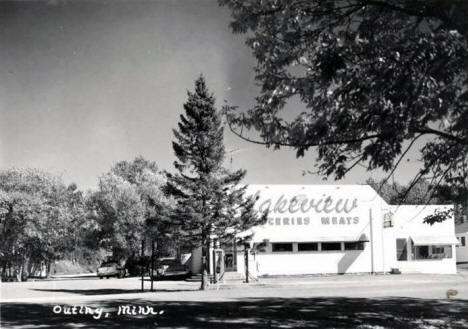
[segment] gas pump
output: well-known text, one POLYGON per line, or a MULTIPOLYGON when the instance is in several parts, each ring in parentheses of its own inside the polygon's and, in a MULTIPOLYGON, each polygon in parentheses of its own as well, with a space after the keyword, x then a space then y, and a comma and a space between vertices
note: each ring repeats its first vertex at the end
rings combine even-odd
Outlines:
POLYGON ((224 268, 224 250, 222 249, 215 249, 213 250, 214 258, 214 272, 213 279, 214 283, 218 284, 219 280, 223 277, 225 269, 224 268))
POLYGON ((223 275, 225 271, 224 264, 224 259, 225 253, 223 249, 217 249, 215 250, 216 256, 216 273, 222 276, 222 273, 223 275))

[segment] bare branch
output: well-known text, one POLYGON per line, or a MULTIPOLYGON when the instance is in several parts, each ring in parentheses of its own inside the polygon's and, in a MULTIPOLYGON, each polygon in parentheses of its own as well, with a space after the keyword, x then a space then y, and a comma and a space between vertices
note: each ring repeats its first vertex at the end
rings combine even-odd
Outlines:
POLYGON ((423 135, 421 134, 420 134, 413 139, 405 150, 400 157, 393 168, 389 174, 382 182, 378 190, 378 192, 380 192, 384 185, 386 183, 396 170, 400 163, 404 157, 408 152, 411 148, 416 140, 423 135))

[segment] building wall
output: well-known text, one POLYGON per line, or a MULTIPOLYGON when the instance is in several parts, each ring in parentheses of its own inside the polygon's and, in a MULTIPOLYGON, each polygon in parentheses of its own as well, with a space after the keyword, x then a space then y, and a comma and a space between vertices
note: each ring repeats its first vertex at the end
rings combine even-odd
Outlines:
POLYGON ((201 273, 202 271, 202 258, 201 260, 202 252, 202 248, 200 247, 192 250, 192 253, 190 258, 187 262, 191 272, 194 273, 201 273))
MULTIPOLYGON (((259 191, 257 205, 259 211, 265 210, 264 205, 269 205, 269 220, 265 225, 253 229, 253 244, 268 240, 265 250, 256 252, 253 264, 249 266, 250 272, 256 275, 279 275, 333 273, 381 272, 386 271, 382 255, 382 242, 379 237, 383 236, 382 231, 381 219, 384 202, 371 187, 362 185, 350 185, 346 186, 334 185, 310 185, 306 186, 294 185, 250 185, 248 192, 255 195, 259 191), (373 241, 364 243, 364 250, 345 250, 342 244, 342 251, 298 251, 298 242, 333 242, 356 241, 362 238, 373 241), (272 244, 279 242, 293 242, 293 252, 272 252, 272 244), (323 203, 318 207, 309 208, 310 202, 319 203, 329 196, 333 199, 332 206, 327 209, 323 209, 323 203), (304 207, 300 207, 301 201, 291 207, 281 207, 284 200, 291 201, 295 196, 300 196, 299 200, 305 200, 304 207), (343 205, 347 206, 347 211, 342 211, 343 205), (301 217, 303 224, 297 223, 301 217), (294 211, 300 208, 306 211, 294 211), (328 223, 324 222, 323 218, 328 219, 328 223), (308 218, 306 226, 303 221, 308 218)), ((238 271, 242 273, 244 260, 242 255, 238 255, 238 271)))
POLYGON ((423 222, 425 217, 432 214, 437 210, 443 210, 453 207, 444 205, 436 205, 414 206, 402 205, 400 206, 391 206, 394 220, 394 226, 385 230, 385 237, 386 259, 388 259, 390 268, 397 268, 403 273, 439 273, 452 274, 456 273, 456 256, 457 252, 455 244, 451 244, 452 252, 452 257, 443 259, 433 259, 417 260, 413 259, 411 239, 420 236, 430 236, 436 239, 439 237, 455 237, 455 227, 453 217, 449 218, 443 222, 431 225, 423 222), (406 239, 408 242, 408 260, 404 261, 398 261, 396 255, 396 239, 406 239))
MULTIPOLYGON (((393 268, 398 268, 404 273, 456 273, 455 257, 457 252, 452 244, 452 259, 396 261, 396 239, 403 237, 409 238, 415 234, 437 236, 442 234, 454 236, 454 223, 452 218, 442 223, 431 225, 423 223, 424 217, 445 206, 403 206, 395 207, 386 204, 371 187, 359 185, 334 186, 262 185, 249 186, 249 193, 256 194, 259 190, 257 206, 262 211, 262 205, 269 205, 269 219, 266 225, 252 229, 250 233, 253 234, 252 244, 266 240, 267 245, 264 251, 256 252, 255 257, 251 255, 250 260, 253 264, 249 265, 250 272, 255 275, 280 275, 329 273, 388 272, 393 268), (308 225, 297 225, 298 212, 291 212, 290 209, 278 207, 284 199, 291 200, 294 196, 304 194, 310 199, 318 200, 323 196, 331 196, 335 200, 356 200, 355 207, 345 214, 336 213, 332 210, 325 213, 314 209, 299 215, 310 218, 308 225), (351 237, 357 238, 363 235, 371 241, 365 243, 364 251, 322 251, 298 252, 298 242, 320 242, 329 239, 339 241, 351 237), (273 252, 271 245, 276 242, 293 242, 293 252, 273 252), (384 216, 389 213, 393 214, 393 227, 384 227, 384 216), (341 224, 339 219, 343 217, 359 218, 357 222, 341 224), (324 225, 322 221, 323 216, 337 219, 336 224, 324 225), (290 219, 284 225, 283 221, 285 217, 290 219), (296 218, 293 226, 291 218, 296 218)), ((243 272, 244 255, 238 255, 238 272, 243 272)))
POLYGON ((468 232, 459 232, 461 233, 456 233, 457 238, 461 241, 461 238, 464 237, 465 239, 465 246, 461 246, 463 245, 461 244, 456 247, 457 258, 457 262, 462 263, 468 262, 468 232))
POLYGON ((468 222, 465 221, 456 225, 455 229, 456 235, 460 243, 457 247, 457 262, 462 263, 468 262, 468 222), (464 237, 465 246, 462 245, 462 237, 464 237))
POLYGON ((417 273, 440 274, 457 274, 456 264, 453 257, 453 259, 429 260, 422 260, 402 261, 398 261, 395 263, 395 267, 399 268, 402 273, 417 273))
MULTIPOLYGON (((259 211, 269 210, 267 223, 253 228, 240 235, 251 236, 251 252, 249 256, 249 273, 254 276, 279 275, 364 273, 379 272, 388 272, 393 268, 397 268, 404 273, 456 273, 456 256, 459 249, 452 245, 452 259, 437 259, 397 261, 396 238, 404 238, 408 240, 416 236, 450 236, 454 239, 455 234, 453 218, 431 225, 423 223, 424 218, 438 209, 444 209, 448 206, 393 206, 386 204, 383 200, 369 185, 250 185, 247 190, 249 194, 259 196, 256 206, 259 211), (340 251, 318 251, 298 252, 298 242, 340 242, 366 240, 364 250, 344 250, 343 245, 340 251), (290 252, 273 252, 272 243, 292 243, 294 249, 290 252), (392 227, 386 227, 383 223, 392 216, 392 227), (257 248, 258 244, 265 244, 265 248, 257 248)), ((192 256, 192 270, 195 274, 201 270, 200 249, 192 256)), ((240 249, 237 255, 237 272, 244 274, 244 254, 240 249)))
POLYGON ((277 253, 256 254, 257 261, 253 267, 251 267, 257 276, 268 275, 288 275, 311 274, 321 274, 332 273, 336 274, 366 272, 370 272, 369 261, 366 257, 369 257, 369 253, 365 251, 335 251, 323 251, 325 252, 277 253))

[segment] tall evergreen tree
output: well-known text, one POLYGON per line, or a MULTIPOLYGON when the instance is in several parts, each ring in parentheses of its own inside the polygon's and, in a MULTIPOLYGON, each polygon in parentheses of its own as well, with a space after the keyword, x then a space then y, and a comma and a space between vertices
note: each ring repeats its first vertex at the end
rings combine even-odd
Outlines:
POLYGON ((207 260, 210 241, 215 238, 221 241, 231 239, 237 233, 264 222, 265 216, 261 216, 254 210, 255 198, 245 196, 246 186, 239 186, 240 182, 246 174, 246 170, 229 171, 223 167, 225 156, 225 148, 223 142, 223 128, 220 114, 215 107, 215 98, 207 89, 204 78, 200 76, 195 83, 195 92, 188 92, 188 100, 184 105, 185 114, 181 114, 178 129, 173 130, 176 141, 172 144, 177 160, 173 163, 177 172, 173 174, 168 173, 167 192, 176 198, 177 206, 174 215, 184 242, 191 247, 203 247, 202 266, 203 272, 202 276, 201 289, 205 289, 207 284, 206 274, 209 264, 207 260))

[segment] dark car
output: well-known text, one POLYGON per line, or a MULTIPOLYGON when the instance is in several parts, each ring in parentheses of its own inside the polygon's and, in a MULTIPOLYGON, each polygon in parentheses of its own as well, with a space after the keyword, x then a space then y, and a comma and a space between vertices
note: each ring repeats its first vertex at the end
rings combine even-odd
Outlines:
POLYGON ((126 273, 125 268, 119 265, 118 262, 112 261, 106 261, 108 262, 103 262, 97 271, 97 276, 101 279, 103 279, 103 277, 110 278, 108 277, 114 276, 119 278, 123 278, 124 277, 126 273))
POLYGON ((156 273, 156 279, 171 278, 185 278, 190 277, 191 273, 187 265, 183 264, 178 260, 174 258, 162 258, 157 260, 156 273))

